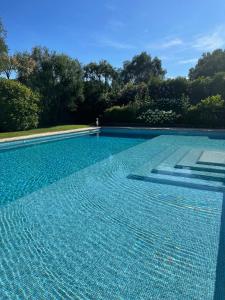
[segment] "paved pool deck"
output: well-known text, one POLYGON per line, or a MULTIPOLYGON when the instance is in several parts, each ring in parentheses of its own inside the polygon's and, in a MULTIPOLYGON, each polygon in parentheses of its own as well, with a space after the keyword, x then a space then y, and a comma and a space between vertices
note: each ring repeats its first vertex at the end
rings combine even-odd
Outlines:
POLYGON ((215 129, 195 128, 188 128, 168 127, 144 127, 124 126, 108 126, 96 127, 92 126, 94 127, 90 127, 75 129, 68 130, 49 132, 41 133, 29 135, 20 136, 16 137, 4 138, 0 139, 0 143, 7 142, 16 141, 35 138, 59 135, 70 133, 83 132, 92 130, 107 129, 122 129, 127 130, 125 129, 134 130, 151 130, 158 131, 158 132, 162 131, 187 132, 195 132, 210 133, 225 134, 225 129, 215 129))
POLYGON ((37 138, 42 137, 52 136, 56 135, 60 135, 69 133, 84 132, 88 131, 97 130, 101 128, 99 127, 88 127, 84 128, 75 129, 60 131, 48 132, 35 134, 20 136, 16 137, 4 138, 0 139, 0 143, 6 142, 17 141, 21 140, 37 138))

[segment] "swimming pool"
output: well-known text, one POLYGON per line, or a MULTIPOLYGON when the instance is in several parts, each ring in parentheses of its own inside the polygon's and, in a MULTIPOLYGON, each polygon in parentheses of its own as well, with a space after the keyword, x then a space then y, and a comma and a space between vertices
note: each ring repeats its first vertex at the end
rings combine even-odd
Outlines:
POLYGON ((19 142, 0 145, 0 299, 155 299, 224 299, 225 287, 224 265, 225 261, 225 167, 198 163, 199 157, 206 151, 225 151, 225 138, 219 134, 214 135, 201 133, 158 131, 139 131, 103 129, 100 134, 73 135, 58 139, 36 139, 25 143, 19 142))

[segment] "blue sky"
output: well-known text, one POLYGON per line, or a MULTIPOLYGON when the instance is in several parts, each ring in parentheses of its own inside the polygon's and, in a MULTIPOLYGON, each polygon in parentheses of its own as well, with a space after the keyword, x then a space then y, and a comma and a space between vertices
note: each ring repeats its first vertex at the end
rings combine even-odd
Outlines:
POLYGON ((135 54, 145 51, 162 59, 163 65, 167 70, 167 77, 186 76, 190 67, 194 65, 203 52, 212 50, 216 48, 225 48, 225 0, 219 0, 101 0, 66 0, 62 1, 54 0, 41 0, 37 1, 27 0, 1 0, 0 15, 8 32, 7 41, 11 52, 29 50, 35 45, 41 45, 57 51, 62 52, 79 59, 83 63, 105 59, 117 67, 121 66, 123 61, 132 58, 135 54))

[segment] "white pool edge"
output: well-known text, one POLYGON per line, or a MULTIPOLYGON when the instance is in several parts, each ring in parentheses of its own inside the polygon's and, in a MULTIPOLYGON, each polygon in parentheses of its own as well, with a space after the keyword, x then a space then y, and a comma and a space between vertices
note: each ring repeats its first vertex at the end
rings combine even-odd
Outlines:
POLYGON ((37 138, 44 137, 60 135, 72 133, 76 133, 93 131, 98 130, 101 128, 99 127, 85 127, 83 128, 75 129, 59 131, 49 132, 34 134, 21 136, 15 137, 6 138, 0 139, 0 143, 10 142, 24 140, 37 138))

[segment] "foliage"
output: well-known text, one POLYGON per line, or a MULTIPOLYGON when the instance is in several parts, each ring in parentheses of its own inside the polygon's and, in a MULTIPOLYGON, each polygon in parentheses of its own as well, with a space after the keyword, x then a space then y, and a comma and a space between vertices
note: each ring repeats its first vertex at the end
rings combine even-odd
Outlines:
POLYGON ((154 110, 150 109, 140 115, 139 118, 142 121, 146 124, 151 125, 167 125, 174 124, 178 118, 178 117, 175 112, 171 111, 173 110, 167 111, 156 109, 154 110))
POLYGON ((112 88, 114 86, 118 76, 117 72, 107 61, 103 60, 98 63, 90 63, 84 66, 83 71, 84 69, 84 102, 80 106, 78 112, 79 118, 88 122, 93 121, 98 117, 103 114, 104 110, 109 106, 111 106, 111 97, 113 97, 112 88))
POLYGON ((17 78, 20 82, 28 85, 31 84, 30 80, 29 80, 32 73, 33 73, 36 66, 36 62, 30 53, 26 52, 22 52, 22 53, 19 52, 15 54, 15 66, 17 73, 17 78))
POLYGON ((38 119, 40 107, 39 106, 39 99, 38 95, 25 86, 15 81, 11 80, 4 79, 0 79, 0 131, 25 130, 31 128, 36 128, 38 125, 38 119))
MULTIPOLYGON (((16 80, 40 95, 42 109, 39 112, 40 125, 51 125, 78 122, 91 122, 104 114, 104 120, 119 122, 133 122, 131 123, 150 121, 156 124, 163 124, 171 121, 175 125, 184 121, 187 125, 204 126, 225 126, 224 120, 224 108, 220 105, 215 105, 214 95, 221 95, 221 99, 225 99, 225 50, 218 49, 210 53, 205 53, 199 60, 196 66, 190 70, 189 79, 182 77, 165 79, 166 70, 163 69, 160 59, 151 57, 148 53, 143 52, 124 62, 122 69, 117 69, 104 59, 99 62, 91 62, 83 66, 78 61, 64 54, 59 54, 44 47, 35 47, 29 52, 21 52, 10 55, 5 41, 6 37, 6 32, 0 20, 0 75, 9 79, 11 75, 15 75, 16 80)), ((17 90, 13 89, 14 93, 9 94, 16 104, 17 90)))
POLYGON ((142 102, 146 101, 146 99, 149 99, 149 92, 147 84, 144 83, 134 84, 130 82, 130 83, 125 84, 117 93, 117 94, 113 96, 116 97, 112 100, 111 101, 117 105, 126 105, 131 102, 139 101, 142 102))
POLYGON ((201 100, 210 96, 218 94, 222 95, 223 98, 225 98, 225 72, 220 72, 211 77, 200 77, 195 80, 191 81, 189 85, 189 93, 190 101, 192 104, 196 104, 200 102, 201 100))
POLYGON ((63 123, 64 122, 70 120, 71 113, 76 111, 78 106, 83 100, 82 70, 79 62, 63 54, 57 54, 54 52, 49 52, 49 49, 37 47, 32 49, 32 53, 21 53, 17 54, 18 66, 19 64, 18 73, 18 80, 22 82, 34 90, 39 92, 42 97, 43 104, 42 123, 47 124, 63 123))
POLYGON ((164 111, 171 110, 178 114, 185 114, 187 111, 189 107, 189 98, 184 96, 180 97, 182 98, 161 98, 153 100, 151 104, 151 108, 154 110, 155 109, 163 110, 164 111))
POLYGON ((84 79, 87 81, 99 81, 103 82, 106 86, 110 86, 111 82, 117 78, 117 73, 115 69, 105 60, 103 60, 98 63, 90 63, 84 66, 84 79))
POLYGON ((1 65, 0 73, 4 74, 8 80, 9 79, 10 79, 11 74, 16 68, 16 60, 14 56, 11 56, 6 53, 7 54, 2 54, 0 57, 0 67, 1 65))
POLYGON ((196 105, 190 107, 188 113, 188 122, 191 123, 196 126, 202 126, 213 127, 224 126, 225 124, 225 102, 220 95, 214 95, 202 100, 196 105))
POLYGON ((138 118, 138 107, 134 104, 129 104, 131 105, 118 106, 114 106, 105 110, 104 115, 104 122, 113 123, 137 123, 138 121, 137 116, 138 118))
POLYGON ((106 89, 105 91, 104 84, 104 83, 97 81, 85 81, 84 84, 84 90, 83 88, 84 95, 84 99, 83 103, 80 104, 77 114, 78 114, 79 120, 85 120, 86 122, 90 122, 95 120, 95 119, 101 115, 108 106, 108 93, 106 89))
POLYGON ((0 58, 2 54, 4 54, 8 53, 8 46, 7 46, 5 41, 6 37, 6 30, 5 30, 1 20, 0 18, 0 58))
POLYGON ((9 72, 4 72, 7 70, 9 70, 9 68, 11 60, 12 59, 8 58, 8 47, 5 41, 6 37, 6 33, 0 18, 0 74, 5 74, 9 79, 9 72))
POLYGON ((149 94, 150 98, 155 99, 162 98, 160 99, 167 98, 180 98, 184 95, 188 95, 188 93, 189 83, 187 79, 183 77, 178 77, 174 79, 172 79, 162 80, 158 78, 152 78, 149 82, 148 89, 149 87, 149 94))
POLYGON ((133 83, 147 82, 153 77, 163 78, 166 72, 166 71, 162 69, 161 61, 156 57, 152 59, 150 55, 145 52, 142 52, 141 54, 134 56, 132 60, 130 61, 125 61, 123 65, 123 69, 121 73, 121 76, 124 83, 132 82, 133 83))
POLYGON ((214 75, 219 72, 225 72, 225 50, 219 49, 218 49, 210 53, 204 53, 200 59, 199 59, 197 64, 195 67, 190 69, 189 73, 189 77, 192 81, 200 77, 210 77, 214 75))

